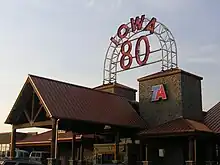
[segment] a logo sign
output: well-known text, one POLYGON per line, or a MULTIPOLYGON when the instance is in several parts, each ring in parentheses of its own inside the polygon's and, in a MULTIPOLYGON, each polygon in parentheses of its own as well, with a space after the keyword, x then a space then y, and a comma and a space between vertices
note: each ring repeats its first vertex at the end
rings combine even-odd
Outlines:
POLYGON ((134 18, 130 18, 130 21, 128 23, 124 23, 119 26, 116 32, 116 35, 110 38, 111 42, 107 51, 105 60, 104 65, 104 78, 103 83, 109 83, 116 82, 116 74, 123 71, 136 68, 155 63, 161 62, 162 66, 162 70, 168 69, 172 68, 177 67, 177 50, 175 41, 171 33, 166 26, 165 26, 156 20, 158 19, 154 18, 149 19, 144 15, 134 18), (154 39, 158 41, 158 43, 155 43, 154 39))
POLYGON ((155 101, 159 101, 160 99, 165 100, 167 99, 167 95, 165 89, 164 90, 164 86, 165 85, 162 84, 158 85, 152 86, 152 97, 151 101, 154 102, 155 101))

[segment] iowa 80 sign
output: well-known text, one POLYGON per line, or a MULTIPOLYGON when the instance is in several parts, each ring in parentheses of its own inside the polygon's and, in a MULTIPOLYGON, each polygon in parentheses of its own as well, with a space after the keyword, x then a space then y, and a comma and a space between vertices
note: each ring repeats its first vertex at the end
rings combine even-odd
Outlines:
POLYGON ((130 18, 129 23, 122 23, 117 29, 115 36, 110 37, 110 44, 106 54, 104 65, 104 76, 103 83, 109 83, 116 82, 116 77, 117 73, 127 70, 132 69, 151 64, 161 62, 161 66, 162 70, 168 69, 172 68, 177 67, 177 50, 175 41, 171 33, 167 27, 157 21, 154 17, 150 19, 144 15, 130 18), (155 43, 152 38, 154 36, 156 39, 158 44, 155 43), (154 58, 156 53, 160 55, 156 58, 154 58))
MULTIPOLYGON (((132 44, 131 40, 128 39, 128 34, 129 34, 130 28, 127 24, 123 24, 118 28, 117 33, 117 37, 121 40, 117 41, 113 36, 111 39, 112 42, 117 46, 119 46, 121 41, 124 39, 127 39, 122 44, 121 42, 120 51, 121 55, 120 60, 120 65, 123 70, 126 70, 130 68, 134 59, 132 58, 135 57, 137 64, 141 66, 142 65, 146 64, 150 53, 150 46, 149 41, 146 35, 136 38, 137 42, 134 44, 132 44), (145 52, 143 60, 140 59, 140 55, 139 51, 140 49, 140 45, 141 41, 144 41, 145 47, 145 52), (133 47, 135 50, 135 55, 133 56, 131 53, 133 47), (128 62, 125 66, 125 61, 126 57, 128 60, 128 62), (127 45, 127 49, 125 52, 125 48, 127 45)), ((142 31, 149 31, 151 35, 152 34, 154 33, 155 24, 156 22, 156 18, 152 18, 144 28, 143 25, 143 24, 145 17, 143 14, 140 19, 138 16, 134 21, 134 18, 131 18, 131 23, 130 21, 131 27, 131 31, 134 33, 142 29, 144 30, 142 31)))

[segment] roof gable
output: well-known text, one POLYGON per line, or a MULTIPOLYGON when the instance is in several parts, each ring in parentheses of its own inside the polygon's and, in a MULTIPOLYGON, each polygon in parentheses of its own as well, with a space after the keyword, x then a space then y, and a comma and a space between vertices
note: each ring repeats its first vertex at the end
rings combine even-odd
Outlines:
POLYGON ((30 77, 28 77, 23 86, 11 110, 5 122, 7 124, 12 124, 14 125, 26 123, 32 123, 38 120, 40 115, 40 121, 43 121, 51 117, 51 115, 43 101, 38 91, 34 85, 30 77))
POLYGON ((184 133, 199 131, 197 132, 212 132, 205 124, 195 121, 187 119, 182 118, 178 118, 178 119, 173 120, 166 123, 160 125, 156 127, 146 130, 140 132, 140 135, 148 135, 165 134, 184 133))
MULTIPOLYGON (((37 76, 33 75, 29 75, 28 80, 35 91, 40 101, 43 105, 45 110, 49 115, 49 117, 54 117, 60 119, 67 119, 79 121, 85 121, 105 124, 112 125, 129 127, 142 128, 146 127, 146 123, 136 112, 132 107, 127 99, 110 93, 99 91, 93 89, 75 85, 68 83, 37 76)), ((10 114, 13 116, 12 111, 10 114)))

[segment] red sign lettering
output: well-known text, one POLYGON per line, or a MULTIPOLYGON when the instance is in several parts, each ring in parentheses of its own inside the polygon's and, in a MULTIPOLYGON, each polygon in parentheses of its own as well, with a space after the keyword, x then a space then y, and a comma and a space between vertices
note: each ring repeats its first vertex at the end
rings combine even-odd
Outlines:
POLYGON ((130 20, 132 31, 133 32, 135 32, 137 30, 141 30, 145 17, 145 15, 142 15, 141 18, 138 17, 138 15, 134 21, 134 18, 131 18, 130 20))
POLYGON ((156 20, 156 18, 152 18, 149 22, 144 29, 146 31, 150 31, 151 34, 154 33, 155 26, 156 20))
MULTIPOLYGON (((145 25, 144 24, 143 26, 145 19, 145 15, 142 15, 140 19, 140 17, 132 18, 130 18, 130 24, 123 24, 118 28, 116 37, 111 37, 111 39, 110 39, 117 47, 121 45, 121 49, 120 52, 122 55, 120 59, 120 65, 123 70, 126 70, 130 68, 132 64, 133 58, 134 58, 131 53, 132 51, 132 46, 133 48, 131 41, 127 37, 129 33, 135 33, 131 35, 133 36, 141 30, 144 31, 150 31, 150 34, 154 33, 155 24, 156 22, 156 18, 152 18, 145 27, 145 25), (128 60, 128 62, 125 66, 125 61, 128 60), (129 49, 125 50, 125 46, 129 47, 127 48, 129 49), (123 41, 124 38, 126 38, 126 41, 123 41)), ((135 56, 137 64, 141 66, 146 64, 148 60, 150 52, 150 45, 147 36, 142 36, 131 40, 137 40, 135 47, 135 56), (141 60, 140 56, 140 47, 142 40, 144 43, 146 52, 143 54, 142 55, 144 56, 143 60, 141 60)))
POLYGON ((158 85, 152 86, 152 92, 153 90, 152 97, 151 101, 158 101, 159 99, 166 100, 167 98, 165 90, 163 84, 158 85))
POLYGON ((132 49, 132 45, 130 41, 128 40, 124 42, 121 47, 121 53, 122 55, 120 60, 120 64, 121 68, 125 69, 123 70, 129 69, 132 63, 132 55, 130 54, 132 49), (126 66, 124 63, 126 57, 128 57, 128 63, 126 66), (124 50, 126 45, 128 45, 128 50, 126 51, 124 50))
POLYGON ((118 29, 117 33, 118 37, 122 39, 126 37, 129 32, 129 28, 126 24, 122 24, 118 29), (124 30, 124 32, 121 31, 124 30))
POLYGON ((137 63, 141 66, 142 65, 146 64, 147 61, 149 57, 150 51, 150 47, 148 39, 146 36, 140 36, 142 37, 138 38, 136 45, 135 51, 135 55, 137 63), (146 50, 145 55, 143 60, 141 61, 139 52, 140 50, 140 43, 143 39, 144 40, 146 48, 146 50))
POLYGON ((114 37, 111 37, 110 39, 117 47, 119 43, 116 41, 114 37))

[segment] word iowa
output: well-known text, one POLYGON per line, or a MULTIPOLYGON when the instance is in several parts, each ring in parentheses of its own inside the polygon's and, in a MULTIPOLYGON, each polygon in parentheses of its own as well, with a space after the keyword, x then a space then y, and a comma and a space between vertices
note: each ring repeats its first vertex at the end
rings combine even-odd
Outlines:
MULTIPOLYGON (((142 17, 137 16, 134 20, 134 18, 130 18, 130 25, 128 24, 124 24, 120 25, 117 31, 117 35, 119 39, 127 38, 127 35, 131 32, 135 33, 136 32, 141 30, 144 31, 150 31, 150 34, 153 34, 154 32, 155 25, 156 21, 156 18, 153 17, 148 23, 147 25, 144 25, 145 17, 145 15, 140 16, 142 17)), ((118 41, 113 37, 110 38, 110 39, 115 45, 119 45, 118 41)))
POLYGON ((151 101, 154 102, 155 101, 159 101, 160 99, 165 100, 167 99, 167 95, 165 89, 164 90, 164 86, 165 85, 162 84, 158 85, 152 86, 152 90, 153 94, 152 92, 152 97, 151 101))

